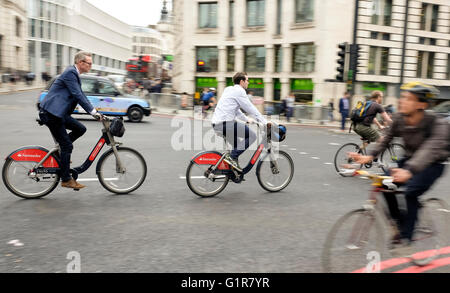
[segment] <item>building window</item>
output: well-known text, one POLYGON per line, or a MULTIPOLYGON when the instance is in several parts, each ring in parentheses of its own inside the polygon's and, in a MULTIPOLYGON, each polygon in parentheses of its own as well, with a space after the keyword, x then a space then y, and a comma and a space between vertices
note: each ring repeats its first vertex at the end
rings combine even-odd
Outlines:
POLYGON ((36 35, 36 21, 35 19, 31 19, 30 23, 30 27, 29 32, 30 36, 34 38, 36 35))
POLYGON ((391 25, 392 7, 392 0, 372 0, 372 12, 371 10, 372 18, 371 23, 374 24, 379 25, 390 26, 391 25))
POLYGON ((35 42, 33 41, 28 41, 28 54, 30 67, 30 71, 32 72, 36 72, 36 66, 35 61, 36 63, 36 57, 35 53, 36 51, 35 46, 35 42))
POLYGON ((16 31, 16 37, 21 37, 21 33, 22 21, 21 22, 20 18, 16 17, 15 20, 16 27, 15 25, 16 31))
POLYGON ((51 49, 51 45, 50 43, 42 42, 41 45, 41 58, 43 59, 44 63, 44 71, 48 73, 52 72, 51 71, 51 49))
POLYGON ((279 35, 281 34, 282 14, 282 0, 277 0, 277 10, 276 27, 276 34, 279 35))
POLYGON ((388 71, 389 49, 390 48, 382 47, 370 47, 369 54, 368 74, 381 75, 387 75, 388 71))
POLYGON ((57 61, 56 66, 57 74, 58 74, 62 73, 63 65, 63 46, 58 44, 57 47, 56 57, 57 61))
POLYGON ((274 72, 278 72, 276 73, 282 72, 282 52, 283 50, 281 45, 276 45, 274 46, 275 54, 275 65, 274 72))
POLYGON ((439 6, 434 4, 422 3, 421 16, 421 24, 420 29, 423 30, 436 32, 437 30, 437 21, 439 9, 439 6))
POLYGON ((228 46, 227 49, 227 72, 232 72, 234 71, 235 55, 235 51, 234 47, 230 46, 228 46))
POLYGON ((419 51, 418 53, 417 74, 416 76, 419 78, 424 78, 431 79, 433 78, 435 53, 431 52, 419 51))
POLYGON ((234 6, 234 1, 232 0, 233 1, 229 1, 229 33, 229 37, 232 37, 234 34, 234 10, 235 4, 234 6))
POLYGON ((41 19, 39 22, 39 32, 40 30, 39 38, 44 38, 44 23, 41 19))
POLYGON ((310 43, 311 44, 298 44, 293 46, 293 61, 292 72, 299 72, 306 73, 313 72, 315 68, 315 48, 314 44, 310 43))
POLYGON ((199 25, 199 28, 216 28, 217 26, 217 2, 209 2, 207 3, 199 3, 199 17, 198 21, 199 25))
POLYGON ((314 0, 296 0, 295 3, 295 22, 297 23, 312 22, 314 19, 314 0))
POLYGON ((218 48, 216 47, 197 47, 196 51, 197 71, 198 72, 216 72, 218 69, 218 48))
POLYGON ((419 44, 430 45, 436 45, 436 39, 432 38, 430 38, 420 37, 419 40, 419 44))
POLYGON ((248 46, 250 47, 245 47, 245 71, 250 72, 264 72, 265 70, 265 47, 263 46, 248 46))
POLYGON ((447 80, 450 80, 450 54, 448 54, 447 65, 447 80))
POLYGON ((248 27, 257 26, 264 26, 265 24, 265 0, 247 0, 247 25, 248 27))

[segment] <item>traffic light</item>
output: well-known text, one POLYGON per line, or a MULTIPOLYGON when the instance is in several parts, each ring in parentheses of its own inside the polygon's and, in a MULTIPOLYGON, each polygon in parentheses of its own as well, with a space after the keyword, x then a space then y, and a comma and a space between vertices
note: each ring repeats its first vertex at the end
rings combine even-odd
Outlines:
MULTIPOLYGON (((360 55, 361 57, 360 50, 361 50, 360 45, 356 44, 351 44, 350 47, 350 57, 349 76, 350 74, 352 75, 351 78, 352 80, 356 80, 356 75, 358 71, 359 61, 360 55)), ((350 80, 350 75, 349 78, 350 80)))
POLYGON ((197 63, 197 72, 206 72, 205 61, 203 60, 198 60, 197 63))
POLYGON ((348 43, 346 42, 338 44, 338 48, 340 49, 338 53, 339 59, 337 59, 338 66, 337 69, 338 73, 336 76, 336 80, 339 82, 344 82, 345 73, 346 57, 346 53, 348 45, 348 43))

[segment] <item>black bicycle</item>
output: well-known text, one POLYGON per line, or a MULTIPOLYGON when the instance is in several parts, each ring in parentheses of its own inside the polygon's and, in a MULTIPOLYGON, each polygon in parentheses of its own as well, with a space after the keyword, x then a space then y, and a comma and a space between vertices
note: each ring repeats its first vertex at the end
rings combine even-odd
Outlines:
MULTIPOLYGON (((222 153, 215 151, 207 151, 199 153, 192 158, 188 166, 186 173, 186 180, 189 188, 197 195, 201 197, 213 197, 222 191, 227 185, 230 180, 236 183, 241 183, 244 179, 244 175, 248 173, 258 161, 256 174, 260 186, 270 192, 277 192, 282 190, 288 186, 292 179, 294 172, 294 166, 293 161, 287 153, 281 150, 274 151, 272 145, 272 135, 270 129, 260 137, 267 137, 260 144, 245 168, 240 172, 232 168, 229 164, 224 161, 225 156, 230 153, 229 151, 222 153), (263 151, 265 152, 260 160, 263 151)), ((262 125, 258 124, 258 130, 261 130, 262 125)))
MULTIPOLYGON (((144 157, 137 151, 131 148, 126 147, 122 147, 120 142, 116 142, 113 135, 110 130, 111 121, 104 115, 103 124, 102 135, 83 164, 70 170, 72 177, 76 180, 80 174, 86 171, 93 163, 105 144, 111 147, 101 156, 96 166, 96 174, 102 186, 110 192, 118 194, 126 194, 134 191, 140 187, 146 178, 147 170, 147 166, 144 157)), ((53 149, 49 150, 40 146, 28 146, 20 148, 14 151, 7 157, 2 170, 2 175, 3 181, 8 190, 20 197, 28 199, 34 199, 43 197, 53 191, 57 186, 60 179, 60 158, 59 153, 60 149, 57 144, 53 149)), ((114 119, 119 123, 123 123, 120 117, 114 119)), ((42 124, 38 119, 38 124, 42 124)))
MULTIPOLYGON (((352 164, 354 163, 353 159, 348 156, 348 152, 352 152, 367 156, 367 147, 370 142, 361 138, 362 142, 362 146, 355 143, 349 143, 345 144, 339 148, 335 155, 334 160, 334 165, 336 170, 338 174, 344 177, 348 177, 353 175, 353 170, 347 170, 344 166, 347 164, 352 164)), ((385 151, 375 159, 372 162, 361 165, 360 168, 364 167, 368 169, 375 167, 379 167, 384 175, 389 169, 396 167, 400 159, 404 157, 405 149, 403 145, 399 143, 391 143, 385 151)))

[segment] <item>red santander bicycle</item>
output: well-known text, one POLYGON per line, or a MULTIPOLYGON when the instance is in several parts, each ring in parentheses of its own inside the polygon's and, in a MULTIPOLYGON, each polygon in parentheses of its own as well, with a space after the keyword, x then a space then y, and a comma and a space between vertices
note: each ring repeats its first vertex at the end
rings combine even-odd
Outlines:
MULTIPOLYGON (((85 161, 81 166, 71 169, 71 174, 74 179, 78 179, 78 175, 86 171, 93 163, 105 144, 110 146, 110 149, 103 154, 98 161, 96 168, 96 173, 99 180, 103 187, 109 191, 118 194, 126 194, 135 190, 141 186, 145 179, 147 171, 146 163, 142 155, 135 150, 127 147, 122 147, 120 142, 115 141, 114 136, 122 136, 125 130, 122 119, 116 118, 111 122, 105 115, 103 121, 102 135, 85 161)), ((2 178, 7 189, 17 196, 28 199, 40 198, 52 192, 57 186, 60 180, 59 146, 57 144, 52 150, 48 150, 40 146, 28 146, 17 149, 7 156, 5 163, 2 170, 2 178)), ((43 124, 38 120, 39 124, 43 124)))
POLYGON ((186 177, 187 183, 192 192, 201 197, 212 197, 224 190, 230 180, 236 183, 241 183, 245 176, 253 167, 257 162, 256 174, 258 181, 262 188, 270 192, 277 192, 282 190, 288 186, 292 179, 294 172, 294 166, 293 161, 287 153, 281 150, 275 151, 272 145, 272 136, 276 142, 284 140, 284 136, 279 139, 275 138, 280 136, 272 131, 261 131, 261 125, 257 124, 259 130, 264 134, 259 137, 267 138, 262 140, 246 167, 240 173, 224 161, 225 156, 229 151, 222 153, 215 151, 207 151, 196 154, 191 160, 186 171, 186 177))

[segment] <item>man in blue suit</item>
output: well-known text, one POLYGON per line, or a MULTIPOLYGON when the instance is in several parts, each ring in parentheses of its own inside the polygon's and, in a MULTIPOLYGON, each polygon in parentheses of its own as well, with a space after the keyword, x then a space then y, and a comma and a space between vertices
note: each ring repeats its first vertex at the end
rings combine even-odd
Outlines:
POLYGON ((350 108, 349 99, 350 95, 349 92, 345 92, 344 97, 341 98, 339 102, 339 111, 341 114, 341 131, 345 131, 345 125, 346 119, 348 116, 350 108))
POLYGON ((70 174, 70 159, 73 148, 73 142, 80 137, 86 132, 86 127, 71 116, 71 115, 78 103, 87 113, 92 115, 98 120, 102 120, 102 115, 98 113, 87 98, 82 91, 81 86, 80 74, 89 72, 92 65, 92 56, 90 53, 81 51, 75 55, 74 61, 75 65, 68 67, 53 83, 46 96, 40 104, 41 108, 39 114, 41 121, 47 125, 60 147, 61 180, 62 180, 61 186, 69 188, 78 189, 84 188, 85 186, 75 181, 70 174), (67 129, 73 130, 68 134, 67 129))

